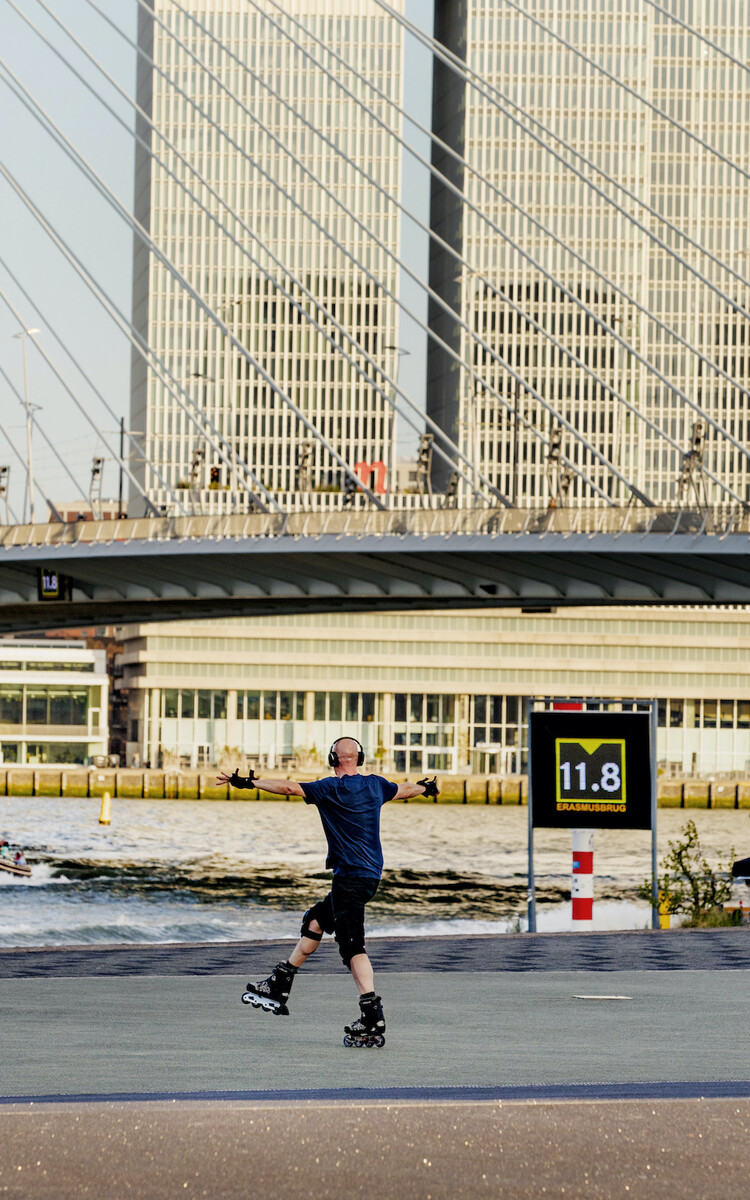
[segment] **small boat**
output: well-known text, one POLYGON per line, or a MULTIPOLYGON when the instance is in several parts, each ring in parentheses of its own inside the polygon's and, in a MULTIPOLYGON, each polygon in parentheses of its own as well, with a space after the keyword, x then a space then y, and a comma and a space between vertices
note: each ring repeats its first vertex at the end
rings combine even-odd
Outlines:
POLYGON ((19 864, 11 859, 5 858, 0 856, 0 870, 4 871, 17 876, 27 877, 31 875, 31 868, 27 863, 19 864))

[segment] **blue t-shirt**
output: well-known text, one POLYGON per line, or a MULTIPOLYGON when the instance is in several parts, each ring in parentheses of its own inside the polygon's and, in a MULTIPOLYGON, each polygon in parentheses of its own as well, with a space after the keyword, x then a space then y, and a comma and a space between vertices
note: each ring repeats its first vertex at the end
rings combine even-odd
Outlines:
POLYGON ((383 857, 380 839, 380 812, 383 805, 394 798, 398 790, 398 785, 379 776, 358 774, 329 777, 301 784, 306 803, 313 804, 318 808, 328 845, 327 867, 331 867, 336 875, 364 876, 379 878, 383 867, 383 857))

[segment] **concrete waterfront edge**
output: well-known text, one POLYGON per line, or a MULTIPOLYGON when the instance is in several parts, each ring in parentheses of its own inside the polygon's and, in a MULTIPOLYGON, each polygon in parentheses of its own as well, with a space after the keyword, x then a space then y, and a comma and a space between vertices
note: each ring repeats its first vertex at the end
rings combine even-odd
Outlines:
MULTIPOLYGON (((247 791, 216 783, 217 769, 206 771, 169 769, 21 766, 8 764, 0 767, 0 796, 101 797, 106 790, 114 798, 235 800, 240 801, 278 801, 280 797, 254 789, 247 791)), ((526 776, 476 776, 445 775, 440 777, 441 794, 437 799, 422 797, 402 802, 427 804, 526 805, 529 784, 526 776)), ((750 809, 750 780, 709 781, 705 780, 679 780, 660 778, 658 785, 658 807, 709 809, 750 809)), ((281 773, 268 768, 267 777, 292 778, 302 781, 320 777, 314 772, 281 773)), ((401 772, 390 775, 397 782, 407 778, 401 772)), ((286 797, 289 802, 299 801, 300 797, 286 797)))

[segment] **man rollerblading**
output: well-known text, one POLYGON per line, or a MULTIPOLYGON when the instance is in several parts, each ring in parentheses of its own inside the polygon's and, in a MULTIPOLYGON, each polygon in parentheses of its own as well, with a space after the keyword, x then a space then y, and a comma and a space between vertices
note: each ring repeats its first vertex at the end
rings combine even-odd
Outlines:
POLYGON ((297 969, 288 962, 283 962, 278 964, 267 978, 256 984, 248 982, 246 991, 242 997, 242 1002, 278 1015, 290 1015, 287 1003, 297 969))
POLYGON ((360 773, 366 757, 358 740, 343 735, 333 743, 327 757, 334 775, 306 783, 274 779, 257 779, 253 771, 246 777, 221 773, 218 780, 238 788, 256 788, 281 796, 297 795, 318 808, 328 846, 326 865, 334 871, 330 893, 306 910, 302 921, 301 936, 288 960, 278 965, 267 979, 249 986, 242 997, 243 1002, 278 1015, 289 1015, 287 1003, 295 973, 318 948, 324 934, 334 934, 342 960, 351 974, 360 996, 361 1017, 345 1028, 345 1046, 384 1046, 385 1021, 380 997, 375 994, 373 969, 365 947, 365 905, 376 895, 384 862, 380 840, 380 811, 390 800, 439 795, 435 778, 400 785, 379 776, 360 773))
POLYGON ((360 996, 359 1003, 361 1016, 350 1025, 345 1026, 343 1043, 345 1047, 370 1048, 375 1047, 382 1048, 385 1043, 384 1035, 386 1027, 382 1007, 381 998, 373 993, 360 996))

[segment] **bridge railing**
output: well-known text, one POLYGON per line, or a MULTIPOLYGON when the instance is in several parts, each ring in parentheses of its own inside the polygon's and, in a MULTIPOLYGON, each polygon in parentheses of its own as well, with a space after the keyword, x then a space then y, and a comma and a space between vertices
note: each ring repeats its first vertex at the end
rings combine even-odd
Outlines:
POLYGON ((490 537, 535 535, 658 534, 670 536, 708 534, 719 538, 734 534, 750 535, 750 510, 740 505, 693 509, 627 507, 623 508, 492 509, 484 508, 381 510, 359 507, 344 511, 198 515, 130 518, 64 523, 30 524, 0 527, 0 548, 43 547, 52 548, 88 544, 198 540, 307 538, 328 537, 348 538, 453 535, 490 537))

